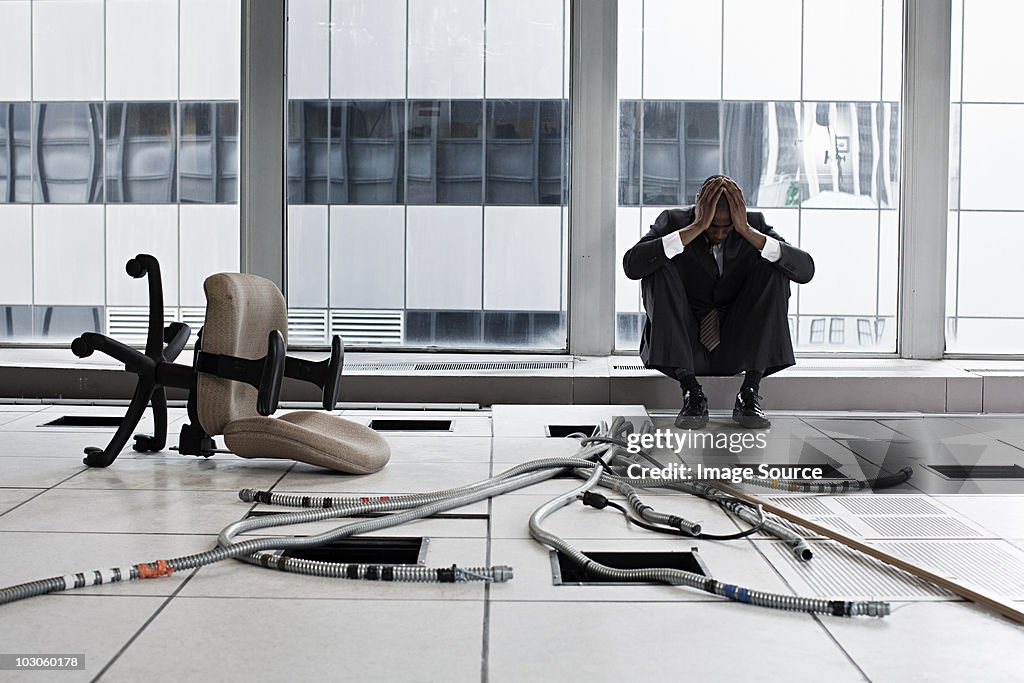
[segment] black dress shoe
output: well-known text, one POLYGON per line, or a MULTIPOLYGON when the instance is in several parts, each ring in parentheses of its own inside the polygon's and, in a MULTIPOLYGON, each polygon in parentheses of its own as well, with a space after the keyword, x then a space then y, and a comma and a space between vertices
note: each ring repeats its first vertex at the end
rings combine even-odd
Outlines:
POLYGON ((683 394, 683 406, 675 421, 676 427, 683 429, 699 429, 707 425, 709 416, 707 399, 701 388, 686 390, 683 394))
POLYGON ((751 429, 761 429, 770 428, 771 424, 758 403, 758 399, 762 398, 753 388, 743 387, 737 395, 732 414, 732 419, 744 427, 751 429))

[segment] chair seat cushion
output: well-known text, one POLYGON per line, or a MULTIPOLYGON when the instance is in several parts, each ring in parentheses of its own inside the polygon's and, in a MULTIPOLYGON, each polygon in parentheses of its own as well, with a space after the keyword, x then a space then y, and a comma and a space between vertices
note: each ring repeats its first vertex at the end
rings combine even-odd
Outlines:
POLYGON ((376 432, 366 426, 318 411, 298 411, 285 414, 280 417, 250 417, 233 420, 226 425, 223 433, 227 448, 243 458, 270 458, 291 459, 346 473, 365 474, 380 470, 390 460, 390 448, 386 440, 376 432))

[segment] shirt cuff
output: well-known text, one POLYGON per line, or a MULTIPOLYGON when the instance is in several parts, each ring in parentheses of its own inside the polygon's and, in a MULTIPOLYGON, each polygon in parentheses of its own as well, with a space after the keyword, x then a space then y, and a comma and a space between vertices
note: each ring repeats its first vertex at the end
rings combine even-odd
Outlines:
POLYGON ((670 259, 680 254, 684 251, 684 246, 677 230, 672 232, 661 238, 662 244, 666 257, 670 259))
POLYGON ((779 241, 772 237, 765 235, 765 245, 760 252, 762 257, 770 262, 777 262, 781 257, 781 247, 779 241))

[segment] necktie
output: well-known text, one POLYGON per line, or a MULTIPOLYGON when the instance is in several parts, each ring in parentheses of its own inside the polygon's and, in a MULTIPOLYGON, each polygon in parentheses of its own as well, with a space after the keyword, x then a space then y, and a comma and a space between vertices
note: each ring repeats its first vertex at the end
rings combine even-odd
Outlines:
POLYGON ((705 316, 700 325, 700 341, 706 347, 709 352, 714 350, 720 343, 719 318, 717 310, 712 308, 705 316))

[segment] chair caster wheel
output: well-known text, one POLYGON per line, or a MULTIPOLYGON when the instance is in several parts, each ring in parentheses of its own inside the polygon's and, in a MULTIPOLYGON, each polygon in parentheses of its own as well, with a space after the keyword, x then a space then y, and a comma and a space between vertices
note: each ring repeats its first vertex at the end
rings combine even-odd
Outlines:
POLYGON ((85 358, 91 356, 94 351, 82 337, 79 337, 71 342, 71 349, 74 354, 75 355, 80 358, 85 358))
POLYGON ((93 460, 95 456, 102 455, 104 451, 104 449, 97 447, 86 447, 83 452, 87 457, 83 459, 83 463, 88 466, 93 467, 97 465, 90 461, 93 460))
POLYGON ((132 447, 134 451, 144 453, 154 452, 159 449, 154 448, 154 441, 151 436, 143 435, 134 435, 134 442, 132 447))

